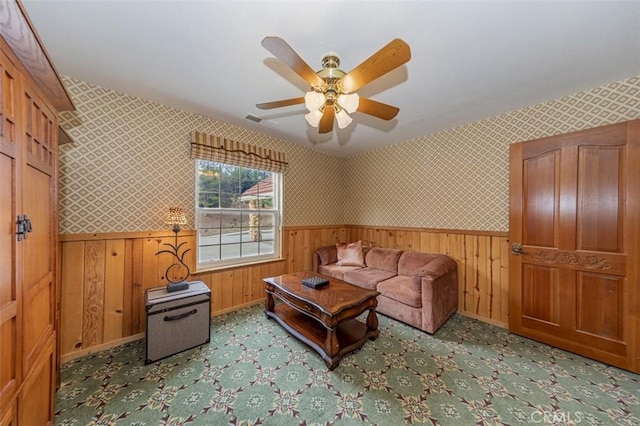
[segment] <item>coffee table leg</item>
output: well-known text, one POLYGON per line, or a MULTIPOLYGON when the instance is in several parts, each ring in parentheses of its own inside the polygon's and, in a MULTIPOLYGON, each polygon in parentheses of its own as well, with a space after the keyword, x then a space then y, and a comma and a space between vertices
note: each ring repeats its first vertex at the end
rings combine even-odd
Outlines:
POLYGON ((270 318, 268 314, 268 312, 273 312, 275 304, 274 299, 272 294, 269 290, 269 286, 267 286, 266 296, 265 301, 265 314, 267 318, 270 318))
POLYGON ((366 322, 368 332, 373 332, 375 333, 372 337, 371 335, 371 340, 375 340, 378 336, 379 335, 377 315, 375 309, 371 308, 373 309, 369 309, 369 311, 366 322))
POLYGON ((326 355, 331 358, 331 362, 325 360, 325 363, 330 370, 333 370, 338 365, 339 361, 339 357, 337 357, 339 350, 339 345, 337 336, 335 328, 327 328, 327 335, 324 346, 324 350, 326 355))

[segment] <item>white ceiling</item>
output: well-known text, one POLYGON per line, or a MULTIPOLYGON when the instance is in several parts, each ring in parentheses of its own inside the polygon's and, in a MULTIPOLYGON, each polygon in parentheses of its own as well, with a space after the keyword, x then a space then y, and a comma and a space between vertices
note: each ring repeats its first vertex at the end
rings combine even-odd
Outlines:
POLYGON ((552 1, 488 2, 376 1, 208 1, 22 0, 59 73, 243 127, 340 156, 349 156, 553 99, 640 74, 640 1, 552 1), (362 88, 360 94, 401 108, 397 118, 388 122, 355 112, 351 126, 322 136, 305 122, 303 105, 264 111, 254 107, 258 103, 301 96, 309 89, 306 83, 277 60, 259 43, 266 35, 282 36, 313 69, 321 69, 320 58, 329 50, 341 54, 341 67, 346 73, 394 38, 401 38, 411 46, 412 58, 408 63, 362 88), (257 125, 243 118, 249 113, 265 119, 257 125))

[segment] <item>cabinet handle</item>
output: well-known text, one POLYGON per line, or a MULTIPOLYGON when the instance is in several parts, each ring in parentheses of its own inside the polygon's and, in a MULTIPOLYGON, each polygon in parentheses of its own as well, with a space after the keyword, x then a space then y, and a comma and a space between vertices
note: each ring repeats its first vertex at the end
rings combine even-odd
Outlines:
POLYGON ((16 226, 16 230, 17 240, 20 241, 27 238, 27 233, 26 224, 27 226, 25 219, 26 216, 18 215, 17 217, 16 226))
POLYGON ((193 309, 193 310, 177 315, 173 316, 166 316, 164 317, 164 321, 174 321, 182 319, 197 313, 197 309, 193 309))
POLYGON ((29 218, 25 215, 18 215, 16 223, 16 230, 17 240, 20 241, 27 238, 27 233, 32 232, 32 226, 29 218))
MULTIPOLYGON (((28 233, 32 232, 32 226, 30 220, 27 216, 28 215, 24 215, 25 229, 26 232, 28 233)), ((26 234, 25 237, 26 239, 26 234)))

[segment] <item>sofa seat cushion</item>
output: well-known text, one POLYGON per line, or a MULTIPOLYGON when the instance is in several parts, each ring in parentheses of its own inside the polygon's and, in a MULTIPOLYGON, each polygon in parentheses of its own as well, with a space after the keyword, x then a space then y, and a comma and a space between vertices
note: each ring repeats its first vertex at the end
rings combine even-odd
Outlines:
POLYGON ((337 265, 335 263, 327 265, 318 265, 318 273, 342 280, 345 272, 350 271, 354 271, 360 269, 364 269, 356 266, 343 266, 337 265))
POLYGON ((399 275, 378 283, 377 289, 380 293, 389 298, 410 306, 417 308, 422 307, 421 283, 421 279, 417 277, 403 275, 399 275))
POLYGON ((356 270, 346 271, 342 279, 347 282, 371 290, 376 290, 376 287, 379 282, 383 281, 395 276, 396 273, 368 267, 356 270))

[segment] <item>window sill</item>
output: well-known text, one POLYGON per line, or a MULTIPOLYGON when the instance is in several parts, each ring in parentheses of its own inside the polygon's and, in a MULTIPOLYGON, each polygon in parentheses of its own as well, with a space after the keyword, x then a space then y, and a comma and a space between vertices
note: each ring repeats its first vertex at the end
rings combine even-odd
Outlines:
POLYGON ((281 257, 277 258, 269 259, 246 263, 229 265, 206 267, 207 268, 198 269, 190 275, 195 276, 199 274, 210 272, 218 272, 226 270, 244 268, 264 264, 278 262, 282 262, 287 259, 281 257))

